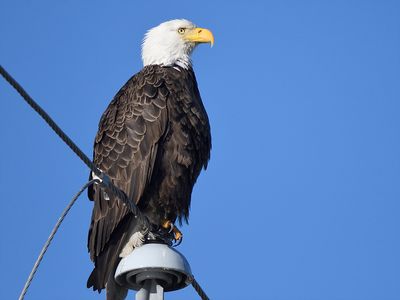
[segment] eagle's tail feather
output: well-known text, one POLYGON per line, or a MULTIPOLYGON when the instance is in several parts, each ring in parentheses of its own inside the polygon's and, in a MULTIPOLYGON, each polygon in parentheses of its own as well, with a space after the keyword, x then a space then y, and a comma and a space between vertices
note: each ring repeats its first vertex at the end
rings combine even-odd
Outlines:
POLYGON ((110 239, 103 250, 95 259, 95 267, 89 277, 87 283, 87 287, 89 288, 93 287, 93 290, 96 290, 100 293, 106 286, 106 284, 111 277, 113 279, 115 271, 121 259, 120 254, 133 232, 138 231, 137 220, 129 213, 121 222, 112 234, 110 239))

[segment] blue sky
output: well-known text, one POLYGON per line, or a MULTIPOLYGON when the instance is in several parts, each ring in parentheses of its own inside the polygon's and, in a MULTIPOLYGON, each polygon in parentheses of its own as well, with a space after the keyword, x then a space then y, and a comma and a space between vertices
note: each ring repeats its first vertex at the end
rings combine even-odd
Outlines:
MULTIPOLYGON (((4 1, 0 2, 0 62, 52 116, 89 156, 92 152, 92 145, 99 118, 113 96, 129 77, 141 69, 140 42, 146 30, 164 21, 175 18, 186 18, 213 31, 216 40, 213 49, 201 44, 193 55, 194 66, 202 96, 211 121, 213 140, 212 158, 207 171, 200 176, 193 193, 190 225, 182 228, 186 238, 179 248, 190 261, 193 272, 212 299, 364 299, 400 299, 400 137, 400 3, 396 1, 248 1, 240 3, 209 1, 192 2, 172 1, 4 1)), ((0 80, 1 115, 0 180, 1 193, 0 230, 1 299, 16 299, 42 246, 59 215, 75 193, 87 180, 88 170, 4 81, 0 80)), ((86 280, 92 268, 86 249, 86 239, 92 204, 83 195, 72 210, 50 248, 25 299, 104 299, 104 293, 99 295, 86 288, 86 280)), ((167 294, 165 299, 198 299, 193 289, 167 294)))

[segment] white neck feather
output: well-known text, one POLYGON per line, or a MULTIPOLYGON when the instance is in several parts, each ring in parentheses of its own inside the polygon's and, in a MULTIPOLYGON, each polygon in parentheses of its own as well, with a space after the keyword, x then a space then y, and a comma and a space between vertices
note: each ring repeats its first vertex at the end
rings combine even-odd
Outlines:
POLYGON ((190 58, 190 55, 184 54, 167 55, 160 49, 154 48, 149 51, 143 51, 142 56, 143 64, 144 66, 156 64, 157 65, 170 66, 177 65, 185 69, 192 67, 192 62, 190 58))

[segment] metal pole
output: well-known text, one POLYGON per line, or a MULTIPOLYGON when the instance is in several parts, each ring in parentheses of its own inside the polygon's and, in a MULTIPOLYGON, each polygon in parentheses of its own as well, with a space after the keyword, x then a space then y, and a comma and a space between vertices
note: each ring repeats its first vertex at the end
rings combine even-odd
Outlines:
POLYGON ((148 279, 150 280, 146 280, 144 285, 136 294, 135 300, 164 300, 164 288, 160 285, 158 284, 156 280, 152 279, 148 279))

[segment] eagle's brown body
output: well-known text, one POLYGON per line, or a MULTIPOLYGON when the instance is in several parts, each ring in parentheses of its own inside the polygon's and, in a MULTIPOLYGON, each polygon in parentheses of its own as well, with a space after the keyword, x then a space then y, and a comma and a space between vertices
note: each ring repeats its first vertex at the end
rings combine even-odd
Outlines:
MULTIPOLYGON (((94 161, 98 168, 108 174, 114 184, 125 192, 128 196, 154 224, 159 225, 162 219, 174 220, 188 219, 192 188, 201 170, 206 167, 210 155, 211 141, 209 121, 201 100, 195 76, 191 68, 185 69, 178 66, 163 67, 158 65, 148 65, 129 80, 116 95, 102 116, 94 147, 94 161)), ((88 239, 88 246, 91 258, 95 264, 95 268, 88 280, 88 287, 101 291, 119 263, 119 254, 132 233, 139 224, 135 224, 136 220, 125 205, 110 193, 105 194, 97 184, 89 190, 89 198, 94 201, 94 206, 88 239), (106 199, 109 194, 110 200, 106 199)))

